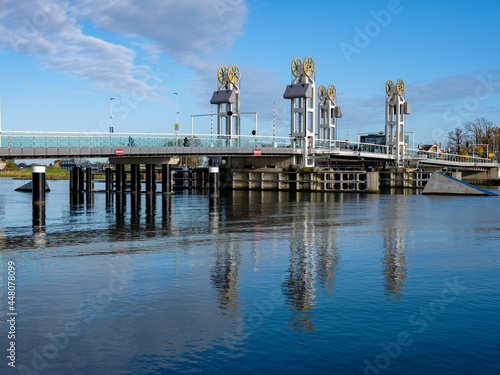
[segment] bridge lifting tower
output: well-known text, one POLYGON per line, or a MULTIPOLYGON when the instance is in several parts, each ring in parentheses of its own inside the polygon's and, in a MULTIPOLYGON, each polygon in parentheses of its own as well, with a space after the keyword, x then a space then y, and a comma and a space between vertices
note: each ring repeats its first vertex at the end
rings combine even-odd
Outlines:
POLYGON ((396 155, 396 159, 398 166, 402 166, 404 156, 406 152, 405 138, 405 116, 412 113, 411 112, 409 104, 403 97, 405 90, 403 79, 399 79, 395 85, 390 79, 386 83, 386 92, 387 96, 385 107, 385 129, 386 145, 389 146, 390 151, 396 155))
POLYGON ((336 119, 342 117, 342 113, 340 107, 336 105, 335 101, 336 95, 336 89, 334 85, 329 85, 327 89, 323 84, 318 90, 319 103, 318 104, 318 135, 320 140, 332 141, 337 139, 337 134, 336 119))
POLYGON ((217 91, 214 92, 210 102, 212 104, 217 104, 217 134, 231 136, 233 135, 240 136, 240 118, 239 114, 240 110, 240 91, 237 85, 240 79, 240 70, 236 65, 232 65, 228 68, 222 65, 218 70, 218 80, 221 85, 219 86, 217 91), (223 125, 225 125, 225 129, 223 129, 223 125))
POLYGON ((300 145, 303 151, 301 160, 299 164, 302 168, 314 166, 314 160, 311 156, 314 154, 315 142, 315 83, 312 77, 315 71, 315 64, 313 59, 308 56, 302 61, 298 58, 293 59, 291 68, 293 76, 292 83, 286 87, 285 93, 283 95, 283 99, 291 99, 291 137, 296 138, 300 145))

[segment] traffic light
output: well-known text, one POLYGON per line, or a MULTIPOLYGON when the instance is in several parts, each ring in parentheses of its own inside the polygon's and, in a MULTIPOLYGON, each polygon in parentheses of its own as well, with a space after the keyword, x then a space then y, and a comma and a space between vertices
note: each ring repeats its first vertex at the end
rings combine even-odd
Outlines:
POLYGON ((254 130, 252 130, 252 135, 256 135, 256 131, 254 130))
POLYGON ((469 142, 465 142, 467 143, 465 144, 467 149, 469 146, 469 142))

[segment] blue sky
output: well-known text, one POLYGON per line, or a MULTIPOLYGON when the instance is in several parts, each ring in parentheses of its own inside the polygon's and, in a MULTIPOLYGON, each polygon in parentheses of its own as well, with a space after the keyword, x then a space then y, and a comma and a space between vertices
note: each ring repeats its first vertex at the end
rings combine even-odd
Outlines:
MULTIPOLYGON (((500 0, 464 1, 391 0, 387 1, 320 1, 168 0, 42 0, 34 1, 0 0, 0 92, 2 108, 2 130, 71 131, 107 131, 109 126, 109 98, 113 97, 114 132, 172 132, 175 121, 175 92, 179 93, 180 132, 191 132, 191 115, 210 113, 210 96, 217 87, 218 66, 236 64, 241 72, 242 111, 259 111, 259 135, 272 135, 273 103, 276 107, 276 134, 285 137, 290 133, 290 103, 282 98, 285 87, 291 80, 290 64, 293 58, 311 56, 316 62, 315 86, 334 84, 337 89, 337 104, 341 106, 344 117, 338 121, 338 139, 346 139, 349 123, 349 140, 355 140, 357 132, 379 131, 384 129, 385 81, 403 78, 406 86, 405 98, 411 105, 412 113, 407 119, 407 129, 415 131, 415 143, 445 142, 447 131, 477 117, 486 117, 500 126, 500 37, 500 0)), ((194 123, 196 133, 210 134, 210 120, 198 118, 194 123)), ((252 127, 252 118, 243 121, 243 133, 250 134, 252 127)))

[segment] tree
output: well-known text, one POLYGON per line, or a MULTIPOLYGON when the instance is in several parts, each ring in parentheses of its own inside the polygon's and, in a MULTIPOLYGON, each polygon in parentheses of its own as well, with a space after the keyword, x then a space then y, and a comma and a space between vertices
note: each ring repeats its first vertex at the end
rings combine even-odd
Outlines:
POLYGON ((467 150, 465 146, 466 140, 466 135, 462 128, 457 127, 450 131, 447 135, 447 139, 449 148, 451 153, 462 154, 466 154, 467 150))
POLYGON ((195 168, 193 167, 200 166, 203 162, 203 158, 200 156, 189 156, 184 158, 185 160, 186 165, 190 168, 195 168))
POLYGON ((483 146, 475 146, 476 150, 480 152, 480 157, 489 157, 486 153, 487 149, 494 148, 495 130, 496 128, 494 123, 483 117, 481 118, 477 118, 473 121, 468 122, 464 124, 464 128, 466 136, 468 142, 474 145, 486 145, 489 147, 483 146))
POLYGON ((16 170, 20 168, 17 166, 13 160, 10 160, 6 162, 6 164, 5 169, 7 170, 8 169, 13 170, 15 169, 16 170))

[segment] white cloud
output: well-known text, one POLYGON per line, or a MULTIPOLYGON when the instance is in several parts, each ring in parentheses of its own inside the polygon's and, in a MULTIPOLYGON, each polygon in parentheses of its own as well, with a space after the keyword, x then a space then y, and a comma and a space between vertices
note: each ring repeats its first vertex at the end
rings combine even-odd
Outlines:
POLYGON ((101 29, 131 38, 138 38, 139 42, 132 39, 131 46, 140 48, 146 52, 145 61, 153 65, 158 63, 160 51, 170 57, 177 63, 193 68, 197 76, 204 76, 208 69, 213 63, 208 62, 217 52, 228 49, 243 32, 242 28, 247 16, 247 7, 242 0, 216 0, 212 1, 188 0, 179 1, 175 0, 76 0, 72 2, 51 0, 41 0, 37 2, 21 2, 17 0, 2 0, 0 15, 0 47, 35 57, 41 66, 90 81, 96 88, 123 93, 140 92, 142 96, 157 96, 159 91, 151 81, 151 65, 136 65, 137 54, 133 49, 83 33, 81 22, 86 21, 101 29))
POLYGON ((113 1, 93 0, 77 0, 74 7, 78 8, 81 17, 89 20, 100 28, 133 37, 142 37, 156 42, 164 53, 174 59, 177 63, 191 66, 197 70, 206 67, 205 58, 214 55, 217 51, 229 49, 236 39, 243 34, 243 25, 246 19, 248 11, 243 1, 239 0, 128 0, 113 1))

